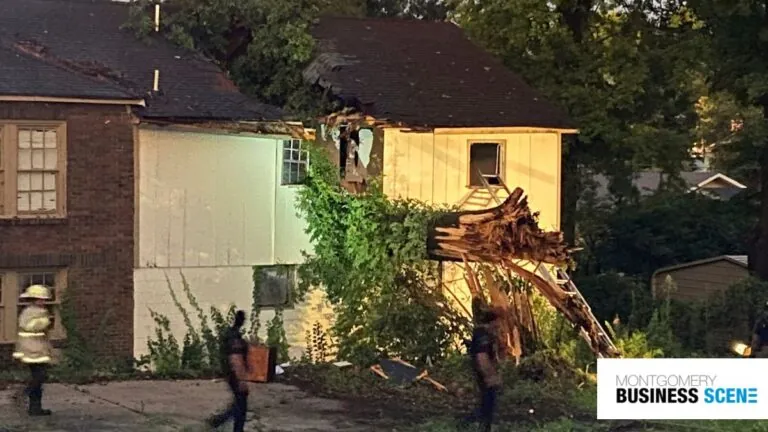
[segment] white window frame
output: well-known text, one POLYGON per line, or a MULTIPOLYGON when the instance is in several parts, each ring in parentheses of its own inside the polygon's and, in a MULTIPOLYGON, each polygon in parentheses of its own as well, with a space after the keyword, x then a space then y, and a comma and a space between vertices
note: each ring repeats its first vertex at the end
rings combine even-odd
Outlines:
POLYGON ((66 126, 65 122, 10 121, 0 120, 0 218, 62 218, 66 216, 66 180, 67 176, 66 163, 66 126), (56 169, 36 168, 24 171, 35 172, 52 173, 55 184, 55 194, 56 204, 55 209, 18 210, 18 201, 20 193, 18 189, 19 167, 19 132, 24 130, 43 131, 54 131, 56 135, 56 148, 55 153, 56 169))
POLYGON ((300 139, 286 139, 281 141, 281 161, 280 182, 281 186, 301 186, 308 172, 309 166, 309 151, 305 148, 306 144, 300 139), (293 179, 291 173, 294 172, 290 169, 286 170, 286 167, 300 166, 304 165, 304 177, 293 179), (297 159, 294 154, 297 150, 299 154, 297 159), (286 159, 286 152, 291 154, 286 159))
POLYGON ((50 273, 54 275, 55 285, 49 288, 55 289, 55 299, 45 303, 53 310, 54 320, 53 329, 49 335, 51 340, 66 340, 66 331, 61 320, 61 304, 62 298, 67 288, 67 270, 62 268, 30 268, 28 269, 16 269, 12 270, 0 269, 0 290, 2 294, 0 301, 0 344, 13 343, 17 340, 18 315, 25 303, 18 298, 22 291, 19 285, 23 275, 50 273))

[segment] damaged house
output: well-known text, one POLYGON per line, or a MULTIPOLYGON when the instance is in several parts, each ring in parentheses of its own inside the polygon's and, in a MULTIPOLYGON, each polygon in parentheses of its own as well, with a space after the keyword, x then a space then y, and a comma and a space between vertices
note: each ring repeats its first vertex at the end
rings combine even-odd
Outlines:
MULTIPOLYGON (((61 321, 60 303, 65 293, 71 298, 77 328, 87 341, 103 341, 93 348, 98 355, 129 358, 147 352, 147 339, 156 329, 149 310, 169 316, 178 338, 185 334, 183 321, 171 298, 167 279, 183 303, 182 273, 202 308, 236 306, 250 310, 253 293, 253 266, 265 266, 267 286, 258 302, 266 308, 290 305, 289 289, 295 281, 293 269, 310 245, 293 201, 309 161, 301 144, 302 126, 284 122, 282 111, 245 97, 216 65, 194 53, 175 47, 156 34, 143 41, 121 27, 128 19, 128 4, 61 0, 5 0, 0 3, 0 301, 0 362, 10 361, 21 291, 32 282, 53 286, 56 295, 50 306, 56 317, 54 337, 60 343, 68 338, 61 321)), ((285 314, 288 337, 303 340, 302 307, 296 306, 285 314)))
MULTIPOLYGON (((561 198, 561 143, 563 135, 576 133, 563 110, 548 101, 495 58, 472 43, 458 27, 450 23, 395 19, 370 19, 325 17, 320 20, 311 32, 317 41, 318 55, 304 72, 305 79, 323 89, 342 108, 321 120, 316 134, 338 158, 341 172, 352 189, 360 190, 369 176, 381 176, 387 196, 416 199, 437 205, 456 205, 468 210, 497 206, 518 186, 526 192, 532 210, 539 213, 539 225, 546 230, 559 231, 561 198)), ((458 266, 445 266, 445 280, 464 281, 458 266)))

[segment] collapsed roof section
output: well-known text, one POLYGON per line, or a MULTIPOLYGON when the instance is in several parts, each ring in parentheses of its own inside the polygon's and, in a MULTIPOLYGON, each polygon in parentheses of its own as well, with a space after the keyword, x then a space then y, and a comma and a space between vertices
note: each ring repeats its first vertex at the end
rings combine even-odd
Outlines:
POLYGON ((461 29, 451 23, 400 19, 374 19, 323 17, 311 31, 317 42, 318 54, 303 74, 306 80, 327 90, 336 98, 359 113, 394 124, 413 127, 535 127, 561 129, 573 129, 563 110, 551 103, 493 56, 469 41, 461 29))

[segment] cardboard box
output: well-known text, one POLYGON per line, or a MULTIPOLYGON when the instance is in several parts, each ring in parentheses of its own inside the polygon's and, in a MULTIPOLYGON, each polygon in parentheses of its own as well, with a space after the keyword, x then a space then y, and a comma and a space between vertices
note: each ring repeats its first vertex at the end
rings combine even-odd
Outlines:
POLYGON ((247 360, 248 374, 248 381, 255 382, 270 382, 274 380, 275 371, 276 365, 277 349, 273 347, 271 348, 264 345, 249 345, 247 360))

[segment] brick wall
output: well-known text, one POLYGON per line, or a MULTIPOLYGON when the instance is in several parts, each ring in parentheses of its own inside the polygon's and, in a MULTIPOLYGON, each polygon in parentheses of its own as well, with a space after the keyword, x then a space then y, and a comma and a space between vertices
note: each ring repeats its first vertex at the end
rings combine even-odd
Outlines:
MULTIPOLYGON (((0 120, 64 120, 67 124, 67 218, 60 220, 43 221, 25 220, 0 220, 0 269, 13 270, 46 267, 68 267, 68 289, 74 301, 79 332, 93 342, 102 321, 106 319, 104 331, 98 339, 104 341, 94 348, 97 354, 106 357, 132 356, 133 338, 134 184, 134 142, 131 118, 124 106, 0 102, 0 120)), ((0 363, 9 359, 9 346, 0 346, 0 363)))

